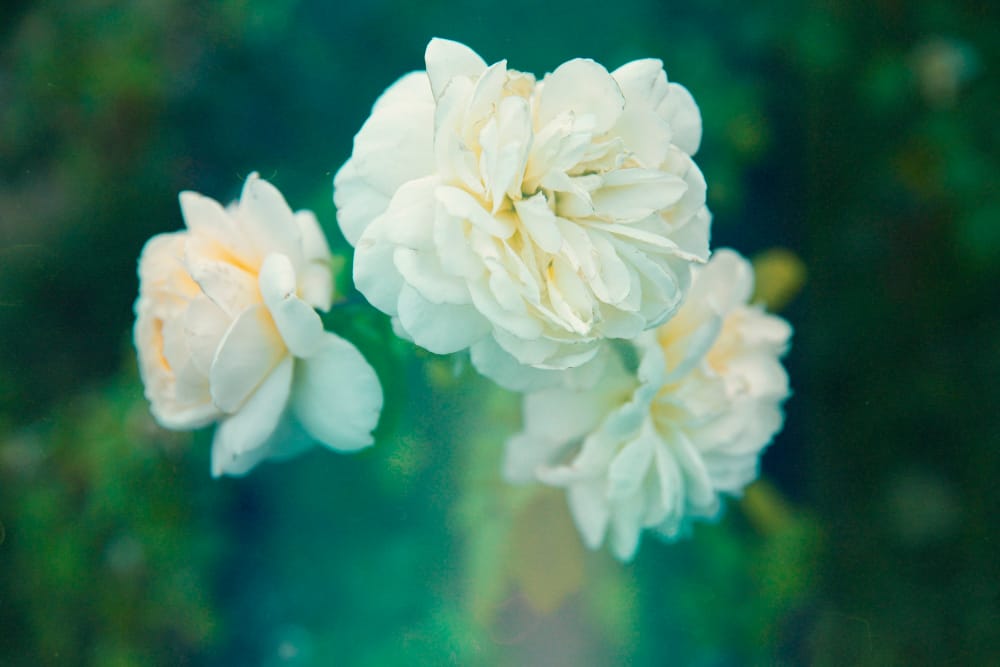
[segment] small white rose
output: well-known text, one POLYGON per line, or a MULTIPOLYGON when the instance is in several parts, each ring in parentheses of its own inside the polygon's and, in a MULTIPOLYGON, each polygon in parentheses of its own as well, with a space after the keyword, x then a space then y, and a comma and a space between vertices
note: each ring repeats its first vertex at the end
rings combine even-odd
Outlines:
POLYGON ((531 75, 508 69, 506 60, 490 65, 462 44, 435 38, 426 49, 426 71, 405 75, 382 95, 356 137, 352 156, 335 177, 335 197, 341 231, 356 248, 353 271, 357 286, 373 305, 396 318, 398 329, 417 344, 437 354, 470 348, 476 368, 505 386, 521 389, 546 375, 537 371, 576 368, 593 360, 605 338, 630 338, 668 319, 680 305, 690 282, 690 267, 707 259, 710 216, 705 206, 705 181, 691 157, 700 142, 701 123, 698 108, 685 88, 668 82, 659 60, 637 60, 611 73, 592 60, 569 60, 539 82, 531 75))
POLYGON ((566 488, 571 512, 587 546, 597 549, 609 534, 612 552, 622 561, 633 558, 643 529, 653 530, 668 538, 676 538, 691 519, 715 517, 720 509, 720 493, 736 495, 757 476, 760 453, 783 424, 782 403, 789 393, 787 374, 778 359, 786 350, 791 331, 786 321, 747 304, 754 280, 750 264, 731 250, 716 251, 707 266, 696 271, 689 298, 678 314, 664 325, 635 339, 640 359, 637 371, 630 374, 616 358, 598 387, 586 390, 547 389, 524 396, 524 430, 507 442, 504 475, 511 482, 537 481, 566 488))
POLYGON ((155 419, 167 429, 192 429, 219 421, 213 442, 212 474, 242 475, 263 459, 290 456, 301 444, 279 432, 289 410, 310 437, 337 450, 348 451, 370 445, 382 404, 382 392, 375 373, 352 344, 325 330, 315 309, 328 310, 333 297, 328 244, 312 212, 292 212, 277 188, 253 174, 246 181, 240 200, 228 209, 197 193, 182 192, 180 202, 187 230, 153 237, 144 247, 139 262, 140 293, 135 305, 134 339, 146 395, 155 419))

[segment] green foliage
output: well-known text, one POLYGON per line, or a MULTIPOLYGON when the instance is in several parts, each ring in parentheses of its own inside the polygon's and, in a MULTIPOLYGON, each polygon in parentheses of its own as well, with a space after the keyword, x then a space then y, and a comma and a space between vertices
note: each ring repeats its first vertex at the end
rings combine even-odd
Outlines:
POLYGON ((213 640, 219 623, 211 599, 212 577, 220 546, 209 521, 216 498, 211 491, 191 485, 190 461, 182 452, 188 439, 157 429, 131 374, 103 391, 78 397, 40 425, 4 433, 0 451, 0 504, 5 536, 0 545, 6 575, 0 581, 0 622, 6 630, 0 637, 0 655, 7 656, 3 664, 22 665, 64 664, 68 661, 90 664, 173 664, 201 653, 213 640))
POLYGON ((989 664, 1000 649, 1000 567, 994 553, 1000 451, 994 405, 1000 373, 1000 197, 1000 135, 996 131, 997 7, 984 2, 843 3, 626 3, 525 2, 458 11, 453 3, 191 2, 40 2, 0 8, 0 639, 0 665, 311 664, 601 664, 784 665, 989 664), (350 248, 337 232, 329 185, 377 94, 399 75, 416 67, 431 35, 458 38, 519 68, 544 73, 571 56, 591 56, 612 68, 635 57, 662 57, 670 77, 691 89, 703 112, 702 164, 715 217, 713 242, 749 253, 781 245, 795 253, 759 255, 759 300, 786 311, 796 330, 789 364, 795 395, 787 406, 788 426, 763 461, 767 478, 722 518, 675 545, 647 539, 633 565, 581 549, 559 498, 504 484, 498 474, 500 446, 519 423, 517 398, 476 379, 465 358, 435 358, 394 337, 389 319, 372 311, 350 286, 350 248), (135 261, 145 238, 181 227, 175 193, 187 187, 226 200, 252 168, 278 183, 294 207, 315 209, 335 252, 338 304, 324 319, 328 328, 354 342, 375 366, 387 396, 376 447, 349 458, 318 450, 290 463, 266 465, 245 479, 212 481, 208 475, 209 432, 180 437, 153 426, 132 368, 120 363, 135 292, 135 261))

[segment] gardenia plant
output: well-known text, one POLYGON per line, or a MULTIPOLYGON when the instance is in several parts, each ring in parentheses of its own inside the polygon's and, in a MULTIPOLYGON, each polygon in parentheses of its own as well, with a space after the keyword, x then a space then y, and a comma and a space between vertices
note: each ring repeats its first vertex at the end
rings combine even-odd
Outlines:
MULTIPOLYGON (((375 308, 391 316, 396 334, 435 354, 468 353, 476 369, 505 388, 524 392, 524 429, 507 442, 504 472, 509 481, 565 487, 573 516, 587 546, 598 548, 607 538, 616 557, 633 558, 643 528, 676 538, 691 519, 716 516, 720 494, 737 494, 757 476, 759 454, 780 428, 789 383, 779 360, 791 334, 786 322, 748 303, 754 281, 749 263, 731 250, 709 255, 710 215, 705 205, 706 183, 692 157, 701 141, 700 113, 687 89, 668 81, 659 60, 637 60, 610 72, 592 60, 573 59, 541 78, 485 61, 462 44, 435 38, 425 50, 426 70, 407 74, 383 93, 355 138, 353 153, 333 179, 338 224, 353 250, 353 283, 375 308)), ((212 454, 212 474, 242 475, 263 459, 287 457, 301 450, 302 439, 287 436, 291 426, 332 449, 351 452, 371 444, 382 406, 381 386, 372 368, 351 343, 324 328, 318 312, 330 309, 334 298, 330 251, 316 218, 308 211, 293 213, 276 187, 252 174, 238 201, 228 207, 189 191, 179 197, 187 230, 151 238, 140 256, 135 344, 153 417, 166 428, 193 429, 217 422, 212 454)))

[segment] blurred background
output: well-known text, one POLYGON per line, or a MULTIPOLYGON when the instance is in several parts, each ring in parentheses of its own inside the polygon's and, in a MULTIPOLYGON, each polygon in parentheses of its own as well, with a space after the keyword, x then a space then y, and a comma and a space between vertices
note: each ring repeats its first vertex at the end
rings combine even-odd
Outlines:
POLYGON ((0 665, 697 665, 988 665, 1000 662, 1000 432, 996 427, 1000 371, 1000 126, 997 122, 1000 5, 983 0, 704 2, 402 2, 108 0, 12 0, 0 7, 0 665), (385 383, 388 407, 374 448, 350 458, 318 450, 291 462, 262 465, 246 478, 212 481, 208 472, 209 433, 169 433, 153 424, 137 378, 130 333, 138 254, 147 237, 183 226, 175 195, 186 188, 228 201, 253 169, 280 187, 293 207, 314 209, 339 254, 349 250, 336 228, 330 184, 377 95, 401 74, 422 67, 423 48, 432 35, 464 41, 486 58, 541 75, 571 57, 590 56, 612 69, 640 56, 663 58, 669 76, 693 91, 706 127, 698 162, 707 176, 715 247, 730 245, 758 260, 762 297, 795 325, 786 426, 763 458, 763 478, 714 525, 699 526, 679 545, 646 539, 634 564, 583 551, 560 497, 512 489, 500 482, 497 465, 503 440, 518 426, 518 400, 478 379, 459 361, 421 355, 393 339, 385 319, 360 306, 336 311, 327 324, 362 347, 385 383))

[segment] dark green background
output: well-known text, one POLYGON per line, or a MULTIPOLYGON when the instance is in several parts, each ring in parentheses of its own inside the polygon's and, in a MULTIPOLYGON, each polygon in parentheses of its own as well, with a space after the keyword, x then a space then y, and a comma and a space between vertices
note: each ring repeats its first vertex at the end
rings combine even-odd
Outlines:
POLYGON ((1000 4, 941 0, 814 2, 425 2, 103 1, 6 2, 0 10, 0 665, 616 664, 655 665, 989 665, 1000 659, 998 378, 1000 373, 1000 128, 997 122, 1000 4), (765 486, 678 546, 646 540, 635 563, 624 567, 599 554, 583 559, 584 576, 553 611, 541 610, 519 572, 563 573, 580 564, 574 543, 530 532, 524 516, 547 516, 499 481, 495 464, 503 440, 517 425, 516 402, 452 360, 428 358, 391 339, 385 320, 360 305, 339 310, 327 323, 362 347, 381 375, 389 402, 376 447, 352 458, 318 451, 290 463, 265 465, 245 479, 212 481, 208 473, 209 433, 172 435, 153 426, 136 379, 130 333, 136 257, 148 236, 182 226, 175 194, 189 188, 227 201, 253 169, 279 186, 295 208, 313 208, 341 253, 330 184, 376 96, 399 75, 422 66, 423 47, 435 35, 464 41, 491 61, 542 74, 570 57, 589 56, 612 68, 637 57, 661 57, 671 78, 688 86, 701 106, 706 134, 697 159, 708 179, 715 246, 732 245, 748 255, 778 245, 794 251, 807 267, 807 286, 783 313, 797 329, 788 363, 794 389, 785 429, 763 459, 765 486))

